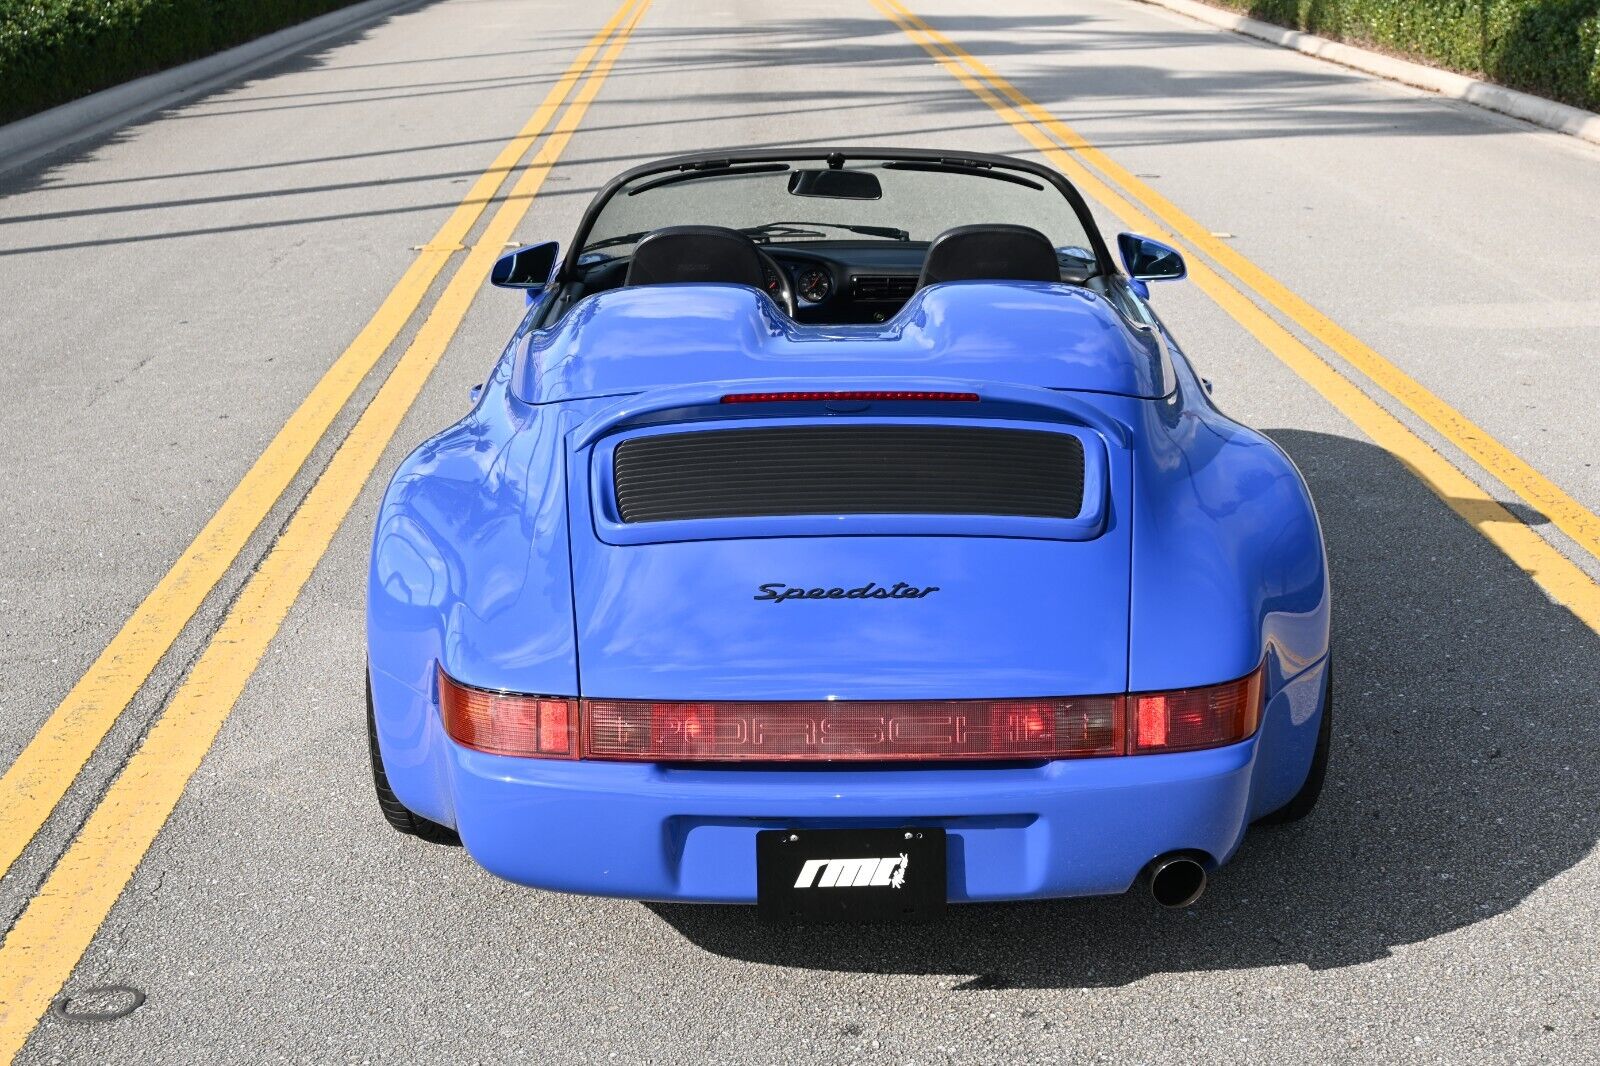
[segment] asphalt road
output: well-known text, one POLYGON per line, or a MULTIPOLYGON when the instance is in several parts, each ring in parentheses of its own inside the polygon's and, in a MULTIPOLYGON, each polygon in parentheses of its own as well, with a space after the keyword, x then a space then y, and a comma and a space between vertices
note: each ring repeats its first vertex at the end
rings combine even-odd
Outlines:
MULTIPOLYGON (((68 993, 125 983, 149 997, 130 1017, 103 1023, 44 1018, 17 1057, 22 1063, 459 1062, 1595 1061, 1600 1038, 1600 636, 1193 284, 1159 289, 1155 302, 1230 413, 1275 435, 1305 472, 1319 503, 1335 578, 1339 706, 1330 786, 1315 817, 1294 827, 1257 829, 1196 908, 1165 913, 1144 897, 961 908, 937 928, 771 932, 742 909, 655 906, 544 894, 495 881, 458 850, 398 836, 381 823, 371 796, 361 715, 364 558, 381 483, 414 444, 457 418, 521 312, 517 297, 490 290, 473 304, 165 825, 65 985, 68 993)), ((439 0, 419 5, 0 180, 0 456, 0 766, 10 765, 213 514, 613 9, 533 0, 439 0)), ((1545 475, 1588 511, 1599 510, 1600 150, 1121 0, 913 0, 916 13, 1545 475)), ((635 161, 718 145, 822 142, 938 146, 1029 155, 1035 147, 867 0, 827 0, 791 7, 747 0, 654 0, 617 56, 514 237, 564 239, 596 187, 635 161)), ((464 259, 450 252, 443 273, 117 723, 0 885, 0 925, 21 916, 464 259)), ((1596 559, 1335 356, 1338 366, 1589 577, 1600 580, 1596 559)))

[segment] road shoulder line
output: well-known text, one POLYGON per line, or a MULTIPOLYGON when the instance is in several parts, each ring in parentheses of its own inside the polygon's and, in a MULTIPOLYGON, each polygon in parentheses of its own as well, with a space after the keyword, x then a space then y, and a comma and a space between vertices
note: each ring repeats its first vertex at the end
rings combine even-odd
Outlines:
POLYGON ((56 995, 68 979, 177 804, 307 582, 331 544, 484 285, 489 269, 526 215, 652 0, 629 1, 620 10, 628 15, 553 126, 456 271, 417 334, 232 605, 195 664, 0 945, 0 1064, 12 1063, 56 995))
POLYGON ((354 394, 427 298, 431 287, 538 138, 547 132, 559 109, 627 15, 645 0, 625 0, 559 77, 523 128, 508 142, 401 277, 368 322, 307 395, 205 525, 0 776, 0 874, 6 873, 40 830, 92 754, 284 495, 354 394))
POLYGON ((1595 144, 1600 145, 1600 114, 1449 71, 1279 26, 1193 0, 1137 0, 1217 27, 1388 80, 1425 90, 1595 144))

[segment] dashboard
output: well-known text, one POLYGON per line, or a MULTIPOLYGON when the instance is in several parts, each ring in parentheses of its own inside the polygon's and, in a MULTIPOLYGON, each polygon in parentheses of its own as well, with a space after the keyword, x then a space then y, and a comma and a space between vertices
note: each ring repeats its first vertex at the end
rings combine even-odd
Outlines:
MULTIPOLYGON (((832 323, 877 323, 892 317, 914 292, 927 248, 926 242, 860 242, 828 242, 825 248, 810 246, 804 249, 792 245, 766 244, 763 249, 788 275, 796 300, 796 320, 803 322, 832 323)), ((777 277, 768 276, 767 289, 775 295, 779 285, 777 277)))

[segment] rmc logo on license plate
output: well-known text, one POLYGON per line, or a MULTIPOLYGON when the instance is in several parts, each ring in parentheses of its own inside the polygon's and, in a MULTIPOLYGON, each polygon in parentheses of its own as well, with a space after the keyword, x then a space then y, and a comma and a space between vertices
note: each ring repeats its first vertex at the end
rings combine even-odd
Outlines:
POLYGON ((898 889, 902 887, 909 862, 908 854, 903 853, 896 856, 869 858, 807 859, 794 884, 795 889, 866 887, 889 887, 898 889))

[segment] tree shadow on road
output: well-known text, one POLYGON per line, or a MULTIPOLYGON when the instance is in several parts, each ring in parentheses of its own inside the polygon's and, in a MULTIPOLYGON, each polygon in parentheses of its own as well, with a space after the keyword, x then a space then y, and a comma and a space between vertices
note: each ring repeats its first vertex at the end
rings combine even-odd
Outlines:
MULTIPOLYGON (((1409 100, 1372 96, 1366 77, 1321 67, 1263 70, 1189 69, 1184 62, 1095 65, 1074 58, 1136 51, 1171 57, 1216 44, 1217 34, 1207 28, 1133 31, 1100 17, 1057 13, 938 17, 933 23, 1001 70, 1021 92, 1073 123, 1105 117, 1157 126, 1098 137, 1101 148, 1314 136, 1465 135, 1504 130, 1424 98, 1409 100), (1172 101, 1207 100, 1208 107, 1175 109, 1172 101)), ((781 18, 749 23, 660 26, 645 18, 610 74, 607 99, 619 105, 659 100, 659 79, 674 78, 676 103, 687 113, 725 119, 772 110, 774 119, 899 103, 911 105, 927 120, 917 127, 873 137, 885 143, 993 128, 998 121, 891 22, 881 17, 781 18), (783 69, 903 70, 892 89, 831 91, 824 82, 798 96, 792 89, 761 91, 733 72, 783 69), (693 92, 683 85, 695 71, 727 82, 725 91, 693 92)), ((159 184, 165 179, 277 169, 391 153, 320 153, 314 159, 263 159, 247 166, 193 167, 104 181, 73 173, 72 166, 162 120, 250 121, 253 113, 298 110, 329 129, 332 144, 342 126, 368 121, 361 105, 414 97, 419 108, 438 107, 435 96, 470 101, 483 93, 514 92, 536 99, 554 79, 563 57, 578 50, 583 33, 548 34, 523 52, 531 61, 527 77, 442 79, 439 64, 503 57, 515 51, 427 56, 405 65, 413 74, 394 72, 395 63, 347 63, 343 49, 392 19, 418 10, 412 7, 245 74, 236 82, 146 116, 0 175, 0 198, 36 189, 71 189, 80 185, 159 184), (371 68, 371 78, 336 88, 261 94, 253 86, 281 75, 320 69, 338 73, 371 68)), ((359 212, 301 218, 291 212, 268 221, 201 229, 166 226, 118 240, 160 240, 189 234, 268 228, 385 213, 359 212)), ((63 217, 163 209, 162 197, 117 199, 108 207, 62 213, 63 217)), ((432 182, 449 174, 400 175, 377 161, 369 183, 432 182)), ((851 141, 848 130, 822 137, 802 132, 806 124, 767 144, 851 141)), ((286 178, 275 188, 236 199, 274 198, 319 191, 286 178)), ((421 153, 452 145, 397 144, 392 153, 421 153)), ((20 250, 29 251, 94 245, 89 239, 20 250)), ((416 212, 449 205, 430 201, 403 209, 416 212)), ((676 128, 684 122, 677 116, 650 124, 676 128)), ((637 160, 665 153, 645 148, 637 160)))
POLYGON ((1119 986, 1152 974, 1300 964, 1323 970, 1385 958, 1395 947, 1439 936, 1505 912, 1588 855, 1600 834, 1600 791, 1592 771, 1600 740, 1600 640, 1388 455, 1369 443, 1287 428, 1271 432, 1301 467, 1317 500, 1328 543, 1334 590, 1334 651, 1338 664, 1333 762, 1318 811, 1299 825, 1255 828, 1200 903, 1186 911, 1162 911, 1139 886, 1125 897, 953 908, 945 920, 928 926, 777 929, 760 926, 748 908, 653 905, 653 910, 694 943, 717 954, 774 965, 863 972, 975 975, 962 988, 1119 986))
MULTIPOLYGON (((277 100, 278 96, 253 94, 252 87, 281 76, 311 71, 339 72, 369 68, 400 68, 406 73, 438 69, 431 64, 465 62, 481 58, 490 59, 514 54, 540 60, 547 51, 557 57, 540 62, 539 67, 552 67, 550 81, 566 57, 576 52, 587 34, 546 34, 541 47, 467 55, 444 54, 383 63, 345 63, 345 49, 366 39, 389 24, 444 1, 418 0, 403 7, 318 39, 300 51, 250 67, 235 78, 219 77, 200 79, 208 88, 199 93, 179 92, 177 101, 147 110, 139 110, 123 124, 104 132, 92 132, 0 170, 0 199, 36 189, 72 188, 80 184, 115 184, 61 177, 75 164, 91 159, 108 147, 136 138, 143 127, 176 118, 195 117, 196 107, 210 107, 208 114, 229 113, 216 108, 236 100, 277 100)), ((304 107, 317 107, 340 97, 359 104, 379 93, 429 95, 431 89, 480 92, 485 81, 503 82, 511 79, 457 79, 451 83, 430 82, 418 73, 408 82, 403 75, 375 72, 373 84, 302 94, 322 98, 305 102, 304 107)), ((140 176, 133 180, 155 180, 165 176, 187 177, 230 172, 244 168, 198 168, 169 175, 140 176)), ((336 119, 329 126, 337 131, 336 119)), ((330 142, 337 142, 336 131, 330 142)))

